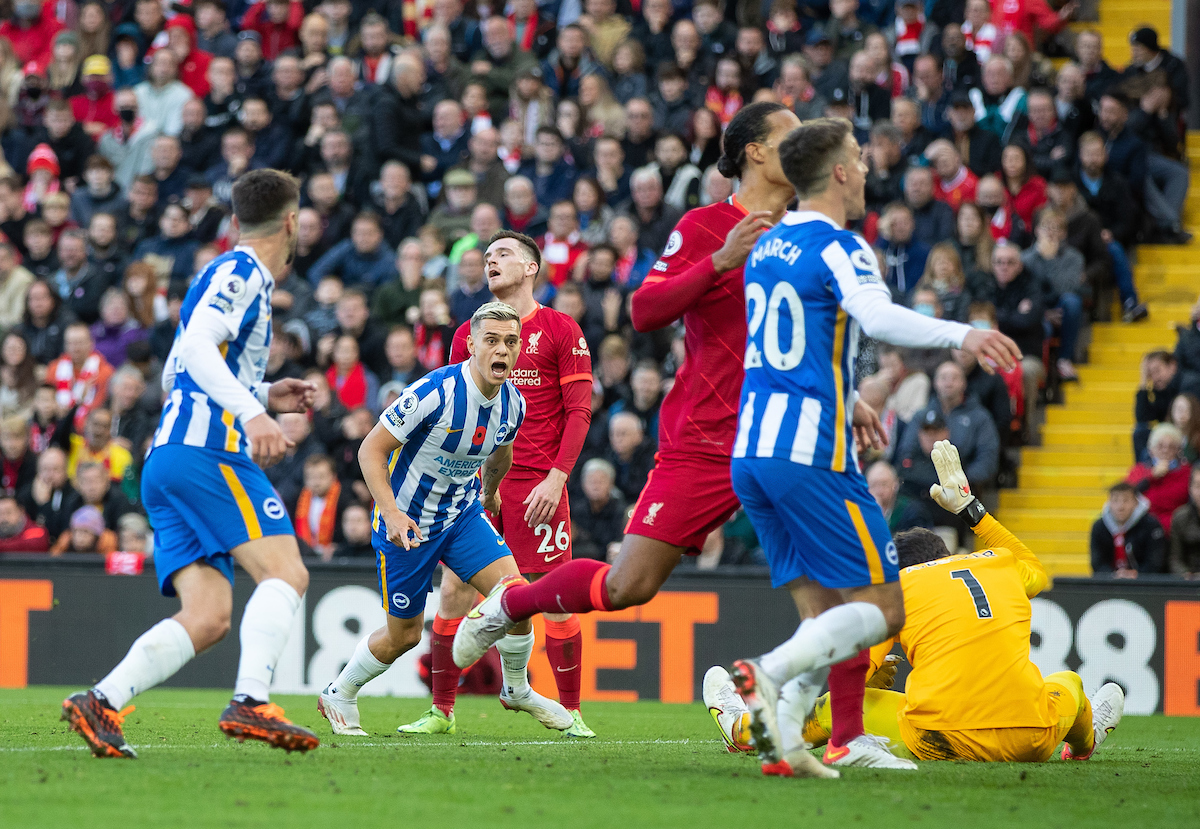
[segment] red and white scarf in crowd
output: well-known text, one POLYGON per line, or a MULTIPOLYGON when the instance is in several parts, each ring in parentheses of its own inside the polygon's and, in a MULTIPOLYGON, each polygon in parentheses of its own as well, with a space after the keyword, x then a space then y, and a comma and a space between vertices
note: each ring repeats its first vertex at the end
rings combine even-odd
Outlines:
POLYGON ((965 22, 962 26, 966 50, 974 52, 980 64, 986 61, 993 53, 998 32, 995 26, 991 23, 985 23, 976 33, 969 22, 965 22))
POLYGON ((85 360, 79 372, 75 372, 72 361, 66 358, 60 359, 56 365, 54 381, 56 392, 56 401, 61 408, 68 408, 75 405, 86 411, 96 397, 97 390, 95 382, 100 370, 102 358, 98 352, 93 351, 85 360))
POLYGON ((909 24, 898 17, 895 22, 895 34, 896 38, 894 52, 897 57, 901 57, 920 54, 921 50, 920 40, 925 23, 924 15, 919 15, 917 20, 909 24))
POLYGON ((23 197, 23 204, 24 210, 28 213, 36 213, 41 202, 50 195, 60 191, 60 181, 56 178, 50 181, 47 185, 44 193, 39 197, 34 182, 31 180, 24 190, 23 197))
POLYGON ((402 0, 401 5, 403 34, 408 37, 419 41, 421 30, 433 19, 433 4, 419 0, 402 0))
POLYGON ((724 92, 715 86, 710 86, 707 92, 704 106, 716 113, 723 129, 727 126, 742 107, 744 102, 742 95, 736 90, 724 92))

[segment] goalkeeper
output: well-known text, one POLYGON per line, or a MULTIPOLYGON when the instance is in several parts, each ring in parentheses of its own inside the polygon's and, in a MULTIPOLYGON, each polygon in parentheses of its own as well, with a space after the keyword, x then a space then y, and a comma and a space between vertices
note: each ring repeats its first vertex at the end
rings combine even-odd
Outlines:
MULTIPOLYGON (((1062 759, 1088 759, 1120 721, 1125 697, 1119 686, 1106 683, 1089 701, 1078 674, 1066 670, 1044 677, 1030 659, 1031 598, 1046 588, 1051 580, 1034 554, 989 514, 971 492, 955 446, 940 440, 931 453, 941 483, 931 486, 930 495, 943 508, 966 519, 984 548, 971 554, 951 555, 938 535, 920 528, 896 535, 906 620, 897 638, 912 666, 904 694, 868 687, 863 709, 866 732, 889 741, 895 749, 902 744, 918 759, 1035 762, 1048 761, 1058 744, 1065 741, 1062 759)), ((789 683, 782 691, 777 714, 785 748, 824 744, 830 729, 828 697, 820 698, 812 712, 804 711, 802 700, 790 705, 794 690, 789 683)), ((893 641, 872 648, 872 663, 879 669, 870 685, 888 684, 896 668, 887 656, 893 641)))

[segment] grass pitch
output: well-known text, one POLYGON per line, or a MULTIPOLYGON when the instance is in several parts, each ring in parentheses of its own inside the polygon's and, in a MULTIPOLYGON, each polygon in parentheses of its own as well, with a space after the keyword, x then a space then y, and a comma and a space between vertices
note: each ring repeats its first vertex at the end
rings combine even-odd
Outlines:
POLYGON ((566 741, 525 715, 504 711, 495 699, 470 697, 458 701, 458 735, 398 736, 393 729, 427 709, 428 699, 362 698, 362 722, 371 738, 333 738, 310 697, 278 697, 293 721, 314 727, 324 743, 309 755, 289 754, 258 744, 227 741, 215 727, 229 692, 156 690, 142 696, 126 722, 126 736, 141 754, 138 761, 93 759, 59 717, 59 703, 73 688, 33 688, 0 692, 0 826, 162 827, 443 826, 583 828, 840 825, 955 827, 1085 827, 1106 824, 1187 827, 1200 825, 1200 720, 1129 716, 1091 762, 1036 765, 923 763, 917 772, 848 770, 836 781, 764 779, 751 757, 727 755, 702 705, 585 703, 584 716, 600 737, 590 741, 566 741))

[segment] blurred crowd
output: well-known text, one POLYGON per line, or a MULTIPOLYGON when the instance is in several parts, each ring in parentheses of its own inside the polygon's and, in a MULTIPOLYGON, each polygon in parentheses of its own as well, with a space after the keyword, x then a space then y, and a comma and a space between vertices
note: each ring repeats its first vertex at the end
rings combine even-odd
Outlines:
MULTIPOLYGON (((191 276, 238 240, 228 218, 231 183, 258 166, 288 169, 302 180, 299 248, 290 272, 276 275, 268 380, 301 376, 319 385, 313 413, 278 417, 295 448, 268 474, 288 507, 306 551, 324 558, 371 555, 368 495, 357 467, 357 447, 381 411, 408 384, 447 362, 454 328, 489 298, 482 251, 503 227, 535 236, 545 259, 535 296, 579 321, 595 359, 592 428, 571 485, 576 555, 606 558, 619 546, 625 517, 654 463, 659 404, 684 356, 682 331, 634 332, 627 304, 685 210, 730 197, 737 185, 716 172, 722 131, 743 104, 758 100, 781 101, 803 118, 831 115, 851 119, 870 168, 864 233, 897 300, 924 314, 1000 329, 1018 341, 1026 359, 1008 375, 990 376, 963 353, 862 348, 860 393, 882 412, 893 441, 885 452, 864 454, 872 487, 896 529, 943 522, 928 499, 931 443, 946 437, 958 444, 972 485, 988 502, 1015 479, 1016 448, 1038 440, 1039 410, 1085 359, 1090 323, 1118 312, 1131 325, 1144 317, 1130 264, 1138 242, 1184 243, 1186 73, 1149 27, 1130 33, 1131 65, 1108 66, 1099 33, 1066 30, 1078 4, 1027 0, 699 0, 374 0, 194 0, 190 4, 160 0, 20 0, 0 7, 0 387, 0 551, 150 551, 152 536, 137 502, 140 463, 162 406, 159 380, 191 276)), ((700 566, 762 562, 752 530, 738 517, 706 547, 700 566)), ((942 528, 968 544, 965 527, 942 528)))

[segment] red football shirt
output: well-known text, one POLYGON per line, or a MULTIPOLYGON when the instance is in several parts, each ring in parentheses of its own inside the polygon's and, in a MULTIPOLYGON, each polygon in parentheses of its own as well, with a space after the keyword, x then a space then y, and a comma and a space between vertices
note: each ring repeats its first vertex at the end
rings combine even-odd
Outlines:
MULTIPOLYGON (((579 325, 569 316, 559 311, 539 305, 536 311, 522 320, 522 341, 520 353, 510 378, 527 402, 526 416, 514 444, 514 468, 545 473, 555 466, 567 419, 567 409, 564 399, 564 387, 575 382, 592 383, 592 358, 579 325)), ((455 333, 451 354, 452 364, 468 359, 467 338, 470 329, 469 321, 463 323, 455 333)))
POLYGON ((709 258, 722 247, 729 232, 747 213, 735 198, 689 211, 676 225, 661 256, 635 294, 635 299, 652 300, 645 305, 656 306, 659 326, 669 324, 675 317, 667 319, 666 314, 681 312, 685 327, 686 358, 660 408, 659 451, 697 453, 725 458, 730 456, 736 431, 747 329, 742 266, 718 275, 712 286, 697 301, 682 309, 669 309, 670 280, 709 258))

